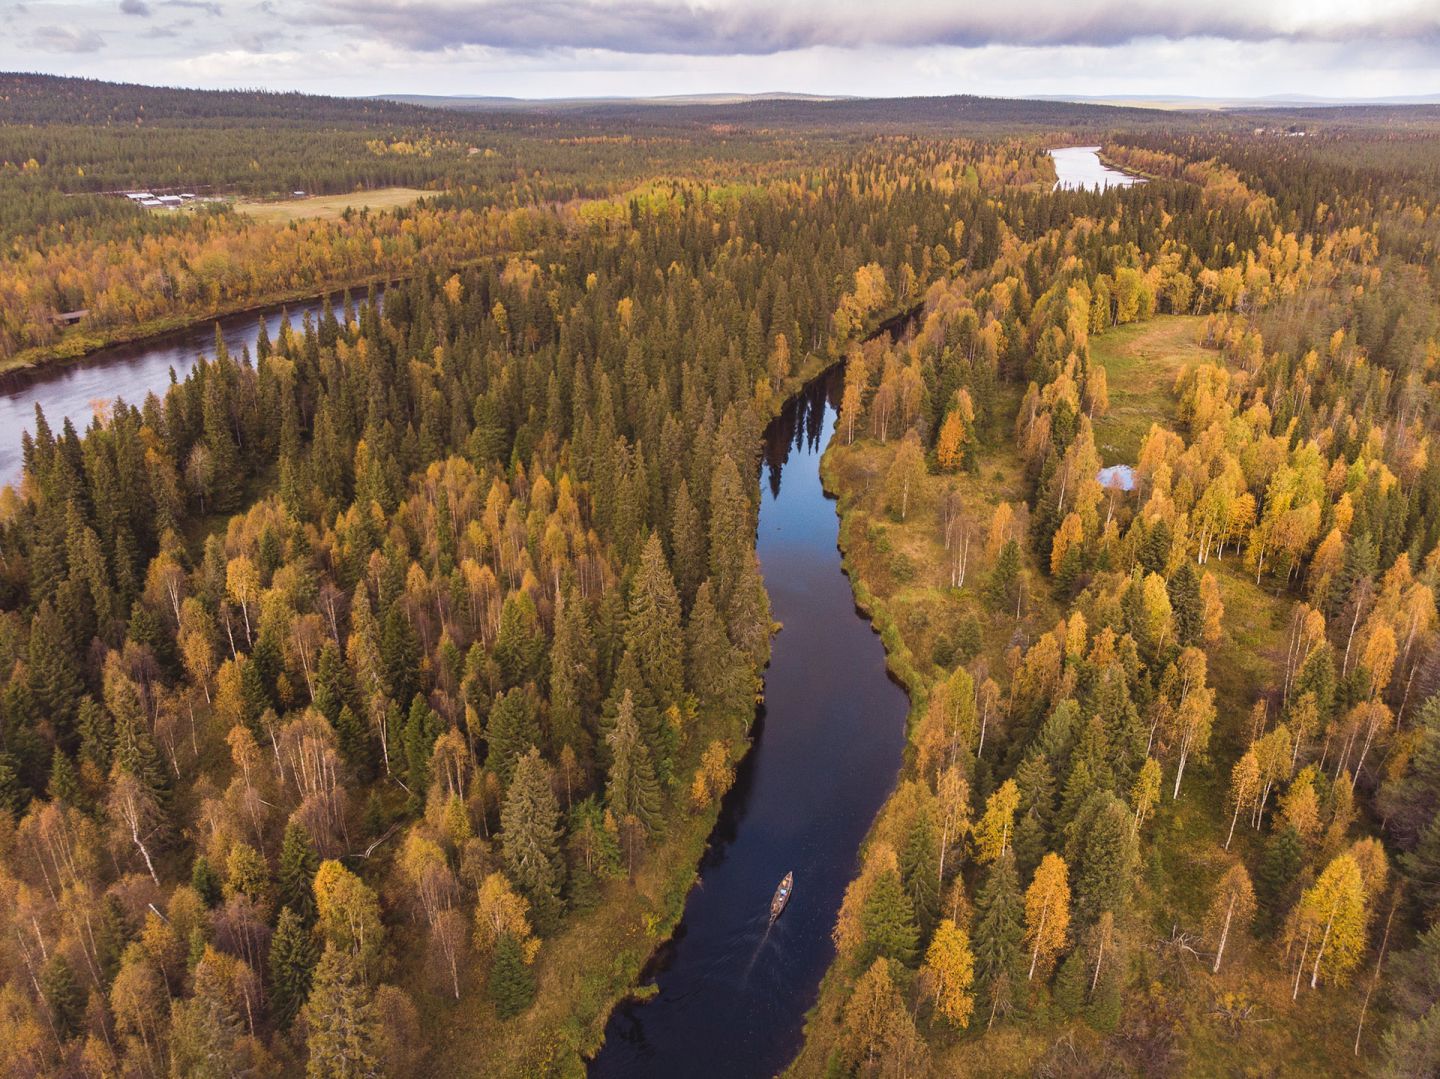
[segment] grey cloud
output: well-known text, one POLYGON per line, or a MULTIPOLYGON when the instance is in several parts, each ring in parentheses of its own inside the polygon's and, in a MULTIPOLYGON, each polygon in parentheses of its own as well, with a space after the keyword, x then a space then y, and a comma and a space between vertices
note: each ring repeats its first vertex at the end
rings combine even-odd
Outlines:
POLYGON ((48 52, 77 54, 94 52, 104 47, 105 41, 95 30, 82 30, 72 27, 50 26, 37 27, 32 36, 31 41, 35 48, 48 52))
POLYGON ((514 50, 599 49, 634 54, 765 55, 817 46, 852 48, 867 46, 1117 46, 1148 38, 1179 39, 1206 37, 1235 41, 1348 42, 1374 40, 1440 44, 1440 9, 1418 5, 1407 13, 1287 28, 1249 4, 1179 4, 1122 0, 1083 5, 1054 0, 1025 0, 1002 6, 953 3, 910 11, 898 5, 883 14, 838 6, 757 5, 751 0, 723 8, 652 0, 488 0, 316 0, 312 17, 321 24, 358 27, 397 45, 421 51, 438 51, 466 44, 514 50))
POLYGON ((149 5, 143 0, 121 0, 120 7, 121 12, 125 14, 146 17, 151 13, 149 5))
POLYGON ((198 10, 203 11, 213 16, 222 16, 222 8, 220 4, 209 0, 163 0, 165 6, 198 10))

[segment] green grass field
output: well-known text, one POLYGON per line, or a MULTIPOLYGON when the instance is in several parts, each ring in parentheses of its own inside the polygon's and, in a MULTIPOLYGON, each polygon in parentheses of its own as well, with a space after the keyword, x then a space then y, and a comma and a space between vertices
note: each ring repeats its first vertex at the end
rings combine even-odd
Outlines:
POLYGON ((1136 462, 1141 444, 1153 421, 1171 426, 1173 414, 1172 390, 1177 376, 1187 365, 1216 361, 1219 353, 1203 348, 1197 340, 1202 319, 1194 316, 1162 316, 1146 322, 1114 327, 1090 338, 1091 358, 1103 365, 1107 373, 1110 407, 1107 414, 1094 422, 1096 443, 1105 465, 1136 462))
POLYGON ((301 219, 338 219, 348 210, 358 211, 363 208, 378 212, 410 205, 418 199, 435 193, 406 187, 389 187, 343 194, 316 196, 270 201, 239 199, 233 205, 235 210, 264 222, 282 224, 301 219))

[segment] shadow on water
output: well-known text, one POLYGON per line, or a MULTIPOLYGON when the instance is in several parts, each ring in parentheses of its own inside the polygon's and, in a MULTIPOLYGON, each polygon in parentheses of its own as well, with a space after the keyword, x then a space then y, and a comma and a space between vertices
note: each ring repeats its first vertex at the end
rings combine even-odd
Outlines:
POLYGON ((821 488, 818 461, 834 429, 842 376, 838 367, 807 386, 766 430, 757 546, 775 617, 785 628, 775 639, 765 681, 766 705, 757 713, 753 745, 724 801, 678 931, 653 958, 643 979, 657 988, 651 1000, 622 1002, 608 1021, 605 1045, 589 1068, 592 1076, 771 1076, 783 1069, 799 1048, 805 1012, 814 1004, 820 979, 834 955, 830 932, 863 835, 895 781, 903 747, 907 698, 887 675, 881 642, 856 611, 849 582, 841 570, 836 510, 821 488), (773 926, 768 916, 769 900, 787 870, 795 873, 794 897, 773 926))

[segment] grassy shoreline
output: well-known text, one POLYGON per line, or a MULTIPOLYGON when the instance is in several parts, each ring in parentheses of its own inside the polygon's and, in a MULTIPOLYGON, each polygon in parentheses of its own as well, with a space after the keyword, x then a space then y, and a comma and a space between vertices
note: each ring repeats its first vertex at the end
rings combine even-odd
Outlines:
MULTIPOLYGON (((984 627, 977 655, 999 673, 1010 642, 1044 633, 1063 613, 1029 543, 1022 543, 1025 574, 1034 587, 1023 619, 988 611, 980 599, 982 572, 972 571, 962 589, 952 589, 935 511, 940 495, 953 484, 972 523, 985 528, 987 509, 999 501, 1022 502, 1028 494, 1023 468, 1007 429, 1011 402, 998 407, 973 474, 927 475, 921 508, 901 523, 885 512, 881 480, 897 448, 858 437, 849 447, 836 437, 822 457, 821 474, 826 492, 837 499, 841 558, 859 609, 870 618, 885 645, 887 666, 910 694, 910 735, 934 685, 949 672, 935 662, 932 646, 961 618, 973 614, 984 627)), ((1188 770, 1186 791, 1178 801, 1162 798, 1137 873, 1134 923, 1158 941, 1169 935, 1174 924, 1197 925, 1225 860, 1219 846, 1225 835, 1224 790, 1251 704, 1278 668, 1289 605, 1256 584, 1235 555, 1221 561, 1211 560, 1226 606, 1225 637, 1210 657, 1220 712, 1211 756, 1188 770)), ((1360 992, 1356 983, 1291 1002, 1289 984, 1267 942, 1256 940, 1249 960, 1203 982, 1196 1011, 1178 1012, 1174 1046, 1193 1074, 1239 1074, 1249 1060, 1268 1059, 1280 1074, 1357 1074, 1365 1063, 1351 1051, 1360 992), (1206 1009, 1224 993, 1255 1002, 1270 1026, 1252 1026, 1242 1038, 1230 1036, 1206 1009)), ((1097 442, 1108 436, 1120 457, 1139 445, 1139 413, 1165 426, 1175 427, 1172 387, 1177 370, 1191 360, 1215 361, 1215 353, 1193 345, 1199 319, 1169 316, 1110 330, 1092 343, 1092 353, 1110 372, 1114 415, 1096 423, 1097 442)), ((1049 1011, 1044 994, 1025 1021, 957 1033, 931 1029, 932 1075, 1031 1075, 1060 1040, 1103 1054, 1106 1034, 1078 1018, 1069 1021, 1049 1011)), ((829 1076, 831 1053, 842 1031, 843 1011, 858 973, 837 960, 823 977, 817 1002, 806 1019, 804 1044, 784 1074, 792 1079, 829 1076)), ((1249 833, 1237 835, 1234 848, 1256 861, 1260 839, 1249 833)), ((908 739, 900 780, 913 771, 914 743, 908 739)), ((860 850, 870 842, 894 799, 880 809, 860 850)), ((1134 1007, 1149 990, 1132 988, 1134 1007)))
MULTIPOLYGON (((483 971, 471 969, 461 1002, 454 1002, 434 992, 418 992, 426 1034, 446 1033, 430 1063, 437 1071, 461 1074, 583 1077, 586 1063, 600 1051, 610 1016, 623 1001, 647 996, 639 981, 654 955, 673 937, 699 875, 699 865, 722 808, 723 796, 701 811, 677 808, 667 827, 667 841, 649 853, 633 879, 609 882, 598 905, 568 923, 559 935, 547 941, 536 962, 537 996, 530 1010, 510 1021, 499 1020, 483 991, 483 971)), ((836 355, 809 353, 770 401, 771 420, 795 394, 840 361, 836 355)), ((754 713, 725 721, 741 732, 733 741, 732 764, 737 765, 752 750, 754 713)), ((421 974, 412 970, 409 984, 419 988, 421 974)), ((691 747, 697 759, 701 745, 691 747)))

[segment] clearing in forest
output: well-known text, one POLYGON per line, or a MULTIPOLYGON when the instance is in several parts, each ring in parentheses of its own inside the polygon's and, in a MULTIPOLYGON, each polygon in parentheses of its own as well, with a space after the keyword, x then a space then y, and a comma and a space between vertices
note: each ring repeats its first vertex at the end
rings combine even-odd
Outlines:
POLYGON ((389 187, 341 194, 303 197, 272 201, 240 199, 233 204, 235 209, 261 221, 283 224, 295 220, 315 218, 331 220, 340 218, 347 210, 367 209, 378 212, 410 205, 418 199, 435 193, 407 187, 389 187))
POLYGON ((1177 375, 1188 365, 1203 362, 1217 362, 1219 354, 1198 344, 1203 319, 1197 316, 1159 316, 1151 320, 1114 327, 1090 338, 1091 358, 1106 369, 1110 407, 1107 415, 1094 423, 1096 443, 1104 465, 1136 463, 1142 440, 1154 421, 1169 426, 1173 410, 1172 392, 1177 375))

